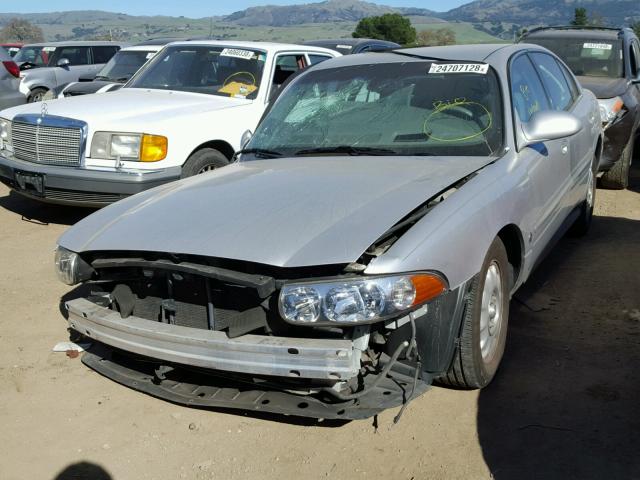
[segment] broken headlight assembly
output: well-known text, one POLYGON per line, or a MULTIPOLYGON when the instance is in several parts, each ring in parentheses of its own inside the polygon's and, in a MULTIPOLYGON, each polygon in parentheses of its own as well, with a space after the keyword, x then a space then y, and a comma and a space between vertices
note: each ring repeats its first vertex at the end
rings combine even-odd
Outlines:
POLYGON ((90 278, 95 270, 76 253, 57 245, 55 252, 55 269, 58 279, 62 282, 68 285, 75 285, 90 278))
POLYGON ((616 97, 608 99, 598 99, 600 113, 602 122, 605 128, 606 128, 615 122, 619 118, 623 116, 625 112, 624 109, 624 103, 620 97, 616 97))
POLYGON ((282 288, 279 298, 279 309, 281 317, 291 323, 303 325, 348 325, 374 323, 407 313, 444 293, 448 288, 445 280, 439 275, 431 273, 410 274, 376 277, 359 277, 321 281, 288 283, 282 288))

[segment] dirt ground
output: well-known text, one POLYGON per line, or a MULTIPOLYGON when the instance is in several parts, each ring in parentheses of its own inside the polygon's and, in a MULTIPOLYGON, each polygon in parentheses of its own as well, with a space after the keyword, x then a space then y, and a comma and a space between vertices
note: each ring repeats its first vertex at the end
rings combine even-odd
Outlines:
POLYGON ((396 410, 379 415, 377 430, 371 420, 346 423, 318 423, 285 417, 190 409, 145 396, 93 373, 78 360, 50 351, 56 342, 68 339, 66 324, 58 310, 58 300, 69 289, 55 279, 52 263, 56 237, 88 211, 41 205, 0 189, 0 479, 224 479, 336 478, 459 479, 640 478, 640 211, 640 172, 636 171, 629 191, 597 191, 597 215, 590 235, 583 239, 563 239, 513 301, 506 357, 496 380, 482 392, 434 388, 413 402, 398 425, 391 423, 396 410))

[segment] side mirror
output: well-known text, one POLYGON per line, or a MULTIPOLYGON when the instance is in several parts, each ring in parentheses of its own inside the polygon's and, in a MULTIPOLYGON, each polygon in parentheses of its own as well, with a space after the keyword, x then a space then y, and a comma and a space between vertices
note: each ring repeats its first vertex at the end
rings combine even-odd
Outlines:
POLYGON ((66 67, 70 65, 70 61, 66 58, 60 58, 57 63, 57 66, 62 67, 66 67))
POLYGON ((519 142, 518 149, 521 150, 528 146, 539 143, 558 139, 571 136, 582 130, 582 123, 577 117, 570 113, 563 111, 541 111, 534 114, 527 123, 522 123, 522 137, 519 142))
POLYGON ((252 134, 251 130, 246 130, 243 134, 241 138, 241 148, 244 149, 251 139, 253 134, 252 134))

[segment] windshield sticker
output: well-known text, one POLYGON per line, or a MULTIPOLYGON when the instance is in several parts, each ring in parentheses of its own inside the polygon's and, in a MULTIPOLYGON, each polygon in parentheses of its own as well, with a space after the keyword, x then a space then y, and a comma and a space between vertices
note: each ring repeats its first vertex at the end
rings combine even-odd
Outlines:
POLYGON ((336 44, 336 48, 341 49, 350 50, 354 47, 350 45, 342 45, 338 44, 337 46, 336 44))
POLYGON ((220 56, 239 58, 247 60, 253 59, 255 55, 255 52, 246 50, 226 48, 221 51, 220 56))
POLYGON ((155 52, 148 52, 145 58, 148 60, 148 59, 152 58, 155 54, 155 52))
POLYGON ((603 50, 612 50, 613 46, 612 44, 598 43, 584 43, 583 46, 584 49, 603 50))
POLYGON ((48 46, 49 47, 44 47, 43 46, 42 51, 47 52, 51 52, 55 51, 56 47, 52 47, 48 46))
POLYGON ((450 101, 439 101, 434 103, 434 109, 424 122, 423 131, 426 136, 433 140, 443 142, 458 142, 471 140, 482 135, 492 128, 493 123, 491 114, 487 107, 480 103, 462 98, 458 98, 450 101), (450 123, 452 118, 467 120, 466 130, 458 121, 454 124, 450 123))
POLYGON ((442 64, 432 63, 428 73, 431 74, 454 73, 472 73, 485 74, 488 72, 489 64, 480 64, 468 63, 460 64, 452 63, 442 64))

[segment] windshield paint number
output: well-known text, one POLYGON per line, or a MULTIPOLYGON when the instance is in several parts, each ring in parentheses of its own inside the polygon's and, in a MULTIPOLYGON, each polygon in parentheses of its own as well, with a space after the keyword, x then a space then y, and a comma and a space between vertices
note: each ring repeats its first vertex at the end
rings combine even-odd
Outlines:
POLYGON ((488 71, 488 64, 476 64, 470 63, 458 64, 452 63, 442 64, 432 63, 428 73, 431 74, 467 73, 471 73, 486 74, 488 71))

